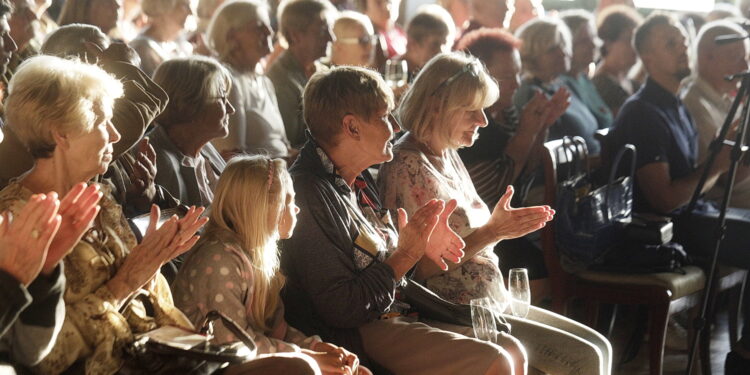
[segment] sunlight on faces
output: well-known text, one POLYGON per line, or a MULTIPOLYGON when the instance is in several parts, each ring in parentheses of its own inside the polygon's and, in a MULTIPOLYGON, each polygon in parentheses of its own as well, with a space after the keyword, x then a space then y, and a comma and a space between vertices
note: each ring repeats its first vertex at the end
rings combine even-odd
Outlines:
POLYGON ((590 64, 598 59, 598 47, 600 44, 592 23, 587 23, 580 27, 573 39, 572 46, 571 68, 574 70, 584 71, 590 64))
POLYGON ((267 14, 259 10, 257 20, 230 31, 229 37, 232 38, 237 47, 237 54, 240 55, 240 59, 245 66, 253 66, 270 53, 272 49, 272 37, 273 33, 271 29, 267 14))
POLYGON ((207 99, 207 104, 204 111, 198 115, 198 119, 199 123, 204 124, 205 134, 206 138, 211 140, 217 138, 225 138, 228 134, 228 126, 230 115, 235 114, 235 109, 230 102, 228 98, 229 92, 224 86, 223 82, 217 77, 219 81, 216 85, 219 87, 216 94, 207 99))
POLYGON ((297 223, 297 215, 300 211, 300 209, 295 202, 295 194, 292 183, 287 173, 283 178, 289 180, 285 183, 289 190, 286 195, 285 203, 281 212, 278 226, 279 238, 282 239, 289 239, 292 235, 297 223))
POLYGON ((680 80, 689 76, 691 72, 690 62, 687 53, 688 47, 688 43, 685 31, 682 27, 676 24, 658 24, 653 27, 646 41, 645 50, 641 57, 649 72, 653 76, 659 76, 668 75, 680 80))
POLYGON ((392 120, 391 114, 387 107, 382 107, 374 113, 371 119, 366 119, 361 116, 355 115, 349 115, 354 117, 359 125, 358 127, 361 147, 360 152, 368 157, 372 161, 372 165, 390 161, 393 159, 393 146, 391 142, 397 132, 401 130, 396 121, 392 120))
POLYGON ((0 18, 0 43, 2 43, 0 46, 0 74, 4 75, 7 69, 7 66, 13 53, 18 50, 17 45, 11 36, 10 31, 10 27, 8 21, 8 17, 6 16, 0 18))
POLYGON ((516 91, 520 86, 520 73, 521 67, 520 56, 517 50, 507 52, 503 51, 498 51, 492 54, 490 61, 486 65, 487 70, 491 77, 497 81, 500 89, 499 100, 500 104, 500 108, 507 108, 513 104, 512 99, 516 91))
POLYGON ((80 171, 84 175, 92 177, 104 173, 113 159, 113 144, 120 140, 120 135, 111 122, 112 116, 112 102, 106 104, 87 102, 90 113, 88 121, 90 130, 80 132, 56 135, 58 147, 63 147, 63 151, 72 170, 80 171))

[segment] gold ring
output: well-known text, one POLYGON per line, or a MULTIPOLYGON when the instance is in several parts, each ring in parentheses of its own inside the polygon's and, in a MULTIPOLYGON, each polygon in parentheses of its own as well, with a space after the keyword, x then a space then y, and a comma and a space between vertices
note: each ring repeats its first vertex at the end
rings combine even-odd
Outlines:
POLYGON ((37 229, 33 229, 30 234, 33 239, 38 239, 40 234, 38 230, 37 229))

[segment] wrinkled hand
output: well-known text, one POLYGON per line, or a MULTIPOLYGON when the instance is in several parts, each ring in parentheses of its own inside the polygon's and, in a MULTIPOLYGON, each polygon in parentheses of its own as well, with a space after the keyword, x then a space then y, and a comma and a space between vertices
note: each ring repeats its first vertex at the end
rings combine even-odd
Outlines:
POLYGON ((175 257, 187 251, 196 243, 199 238, 195 233, 209 220, 201 215, 204 211, 203 207, 199 208, 191 207, 182 219, 173 216, 158 227, 158 223, 160 215, 160 209, 153 204, 150 216, 150 223, 142 242, 132 249, 115 276, 110 282, 111 291, 116 297, 121 298, 139 289, 155 276, 161 266, 175 257))
POLYGON ((424 254, 444 271, 448 271, 448 266, 445 260, 448 260, 454 263, 459 263, 464 255, 462 250, 465 246, 463 239, 451 229, 448 223, 450 217, 457 207, 457 203, 455 199, 451 199, 446 205, 439 217, 438 221, 430 237, 424 254))
MULTIPOLYGON (((415 212, 409 220, 406 211, 402 208, 398 208, 398 221, 399 231, 398 250, 403 250, 411 258, 417 262, 425 253, 430 237, 438 222, 439 216, 445 208, 445 204, 443 200, 432 199, 415 212)), ((442 261, 436 265, 441 266, 442 261)))
POLYGON ((131 183, 126 192, 128 202, 130 202, 135 206, 145 210, 153 201, 156 194, 156 186, 154 181, 157 172, 155 151, 149 142, 149 138, 143 138, 137 145, 137 152, 131 177, 131 183))
POLYGON ((341 353, 333 352, 320 352, 306 349, 302 349, 302 353, 303 353, 313 358, 318 365, 323 375, 336 375, 340 374, 349 375, 354 375, 355 373, 351 366, 346 365, 344 357, 341 353))
POLYGON ((554 214, 554 210, 547 206, 537 206, 521 208, 512 208, 510 204, 514 191, 513 187, 509 185, 505 193, 500 199, 495 207, 487 224, 486 224, 495 235, 497 240, 503 240, 517 238, 544 227, 548 221, 552 220, 554 214))
POLYGON ((338 346, 325 342, 319 342, 315 345, 314 350, 320 352, 331 353, 340 355, 342 365, 351 369, 351 373, 354 375, 358 373, 359 365, 359 360, 357 356, 349 351, 342 347, 338 346))
POLYGON ((84 233, 90 228, 93 221, 100 209, 98 203, 102 196, 98 184, 93 184, 79 183, 72 188, 60 202, 58 213, 61 217, 61 221, 59 229, 50 246, 46 261, 42 272, 48 274, 54 270, 60 260, 71 251, 80 240, 84 233))
POLYGON ((546 95, 540 91, 537 91, 529 102, 525 104, 521 112, 519 122, 519 132, 526 129, 533 134, 537 135, 549 126, 547 120, 553 108, 552 107, 550 99, 547 99, 546 95))
POLYGON ((0 214, 0 268, 15 278, 26 287, 38 276, 42 269, 48 253, 49 246, 60 225, 61 218, 58 214, 59 202, 55 194, 39 194, 32 196, 16 217, 12 219, 10 213, 0 214))

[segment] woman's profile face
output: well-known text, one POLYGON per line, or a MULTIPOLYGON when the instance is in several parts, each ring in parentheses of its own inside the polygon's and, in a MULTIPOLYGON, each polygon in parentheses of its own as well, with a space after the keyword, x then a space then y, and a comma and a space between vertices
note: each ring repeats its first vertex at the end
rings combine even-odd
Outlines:
POLYGON ((459 109, 457 113, 453 116, 452 126, 450 132, 450 144, 460 147, 471 147, 478 137, 478 129, 481 127, 486 127, 488 123, 487 118, 482 108, 477 109, 467 108, 459 109))
POLYGON ((122 16, 122 9, 121 0, 90 0, 87 16, 89 23, 100 28, 101 31, 105 34, 116 27, 118 22, 122 16))
POLYGON ((571 62, 571 57, 563 42, 559 42, 553 44, 545 51, 540 55, 534 63, 537 67, 536 72, 537 77, 547 82, 570 70, 571 62))
POLYGON ((615 41, 608 43, 607 48, 607 54, 604 59, 615 61, 619 61, 623 67, 632 67, 637 61, 637 55, 635 50, 633 47, 631 42, 634 30, 632 27, 623 31, 615 41))
POLYGON ((93 128, 88 132, 77 134, 69 134, 65 136, 66 139, 63 145, 58 142, 57 147, 63 147, 62 151, 66 157, 69 167, 87 179, 105 173, 109 165, 113 159, 113 144, 120 140, 120 135, 111 122, 111 115, 105 115, 103 111, 97 110, 95 122, 93 128))
POLYGON ((190 2, 187 0, 180 0, 175 3, 174 8, 168 13, 167 17, 169 21, 173 23, 181 29, 184 29, 187 18, 193 13, 190 6, 190 2))
POLYGON ((229 37, 234 39, 235 46, 239 62, 247 67, 254 68, 257 63, 271 52, 272 48, 272 38, 273 32, 267 19, 259 14, 256 20, 248 23, 231 31, 229 37))
POLYGON ((370 120, 366 120, 360 117, 360 124, 359 129, 361 142, 361 146, 356 152, 367 157, 371 165, 387 162, 393 160, 393 146, 391 142, 397 132, 401 130, 400 126, 395 121, 388 110, 385 108, 375 112, 370 120))
POLYGON ((228 99, 229 92, 222 86, 217 95, 207 98, 207 103, 203 112, 199 114, 199 118, 201 125, 201 129, 203 133, 199 135, 210 141, 216 138, 225 138, 228 134, 228 126, 229 116, 235 112, 235 108, 231 104, 228 99))

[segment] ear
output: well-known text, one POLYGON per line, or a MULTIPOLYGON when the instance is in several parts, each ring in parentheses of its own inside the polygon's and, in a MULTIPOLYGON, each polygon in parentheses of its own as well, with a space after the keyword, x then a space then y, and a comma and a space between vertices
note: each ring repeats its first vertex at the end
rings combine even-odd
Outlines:
POLYGON ((55 130, 53 131, 52 132, 52 136, 56 146, 56 149, 61 147, 66 149, 69 148, 69 141, 68 137, 55 130))
POLYGON ((355 115, 351 114, 346 114, 342 120, 343 131, 343 135, 352 139, 359 141, 361 138, 361 123, 355 115))

